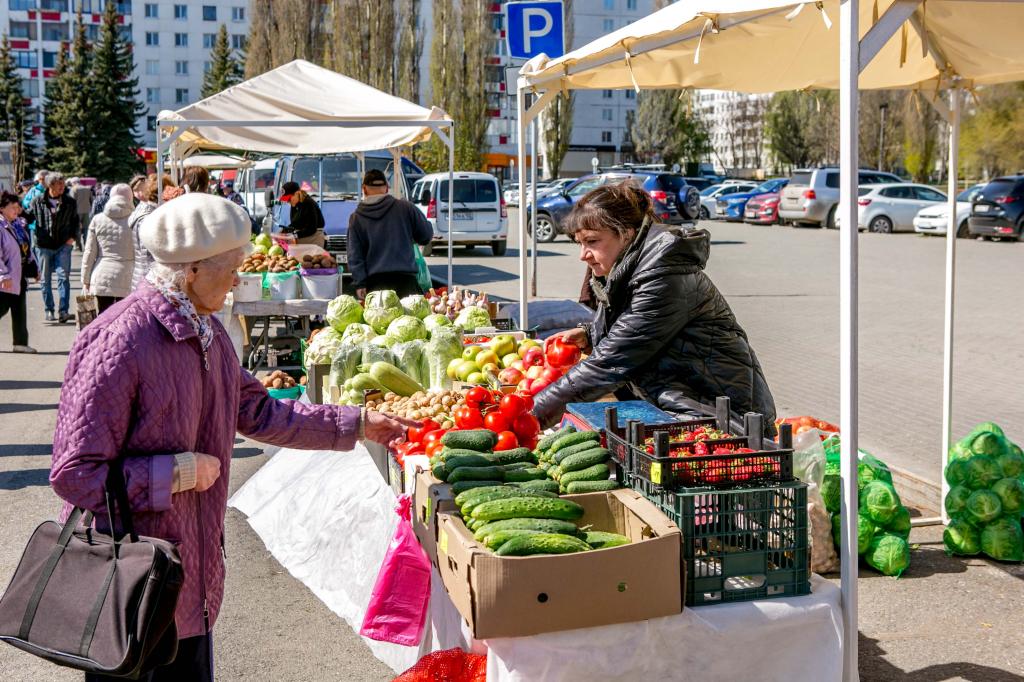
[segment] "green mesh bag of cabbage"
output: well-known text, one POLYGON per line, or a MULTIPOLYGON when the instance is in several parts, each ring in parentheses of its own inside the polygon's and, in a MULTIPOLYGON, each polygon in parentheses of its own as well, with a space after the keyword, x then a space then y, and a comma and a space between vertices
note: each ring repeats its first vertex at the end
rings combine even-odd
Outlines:
POLYGON ((970 556, 981 554, 1000 561, 1024 562, 1024 534, 1021 523, 1024 512, 1024 454, 1019 446, 1013 443, 999 426, 991 421, 977 425, 967 436, 951 446, 944 475, 951 488, 945 498, 946 509, 951 520, 944 532, 944 545, 948 554, 970 556))

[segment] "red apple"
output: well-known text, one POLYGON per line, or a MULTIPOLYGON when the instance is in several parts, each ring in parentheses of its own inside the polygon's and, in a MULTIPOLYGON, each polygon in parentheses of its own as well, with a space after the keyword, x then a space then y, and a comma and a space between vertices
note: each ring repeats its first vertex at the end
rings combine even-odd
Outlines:
POLYGON ((516 390, 518 392, 527 393, 531 393, 530 388, 532 383, 530 379, 523 378, 518 384, 516 390))
POLYGON ((535 395, 537 394, 552 383, 550 380, 542 376, 531 383, 530 387, 531 391, 531 394, 535 395))
POLYGON ((549 383, 554 383, 563 376, 563 372, 556 368, 549 367, 545 367, 541 375, 549 383))
POLYGON ((527 368, 521 359, 520 359, 510 363, 509 367, 513 368, 521 372, 521 373, 525 372, 527 368))
POLYGON ((517 384, 524 379, 524 375, 519 370, 510 367, 501 371, 498 375, 499 381, 503 384, 517 384))
POLYGON ((529 367, 543 365, 544 361, 544 355, 542 349, 535 347, 531 347, 523 354, 523 361, 525 365, 529 367))
POLYGON ((525 374, 526 378, 533 380, 540 378, 544 374, 545 368, 540 365, 537 365, 529 367, 525 374))

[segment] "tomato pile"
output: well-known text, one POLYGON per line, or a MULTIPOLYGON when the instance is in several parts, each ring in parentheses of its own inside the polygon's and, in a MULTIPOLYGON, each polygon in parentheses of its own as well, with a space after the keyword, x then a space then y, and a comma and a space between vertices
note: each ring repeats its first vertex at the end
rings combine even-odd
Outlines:
MULTIPOLYGON (((775 475, 781 473, 781 464, 772 456, 755 456, 744 458, 714 459, 688 459, 682 458, 672 462, 671 468, 677 482, 683 485, 716 485, 728 483, 739 483, 775 475)), ((712 455, 730 455, 755 452, 745 447, 732 450, 717 447, 712 455)))

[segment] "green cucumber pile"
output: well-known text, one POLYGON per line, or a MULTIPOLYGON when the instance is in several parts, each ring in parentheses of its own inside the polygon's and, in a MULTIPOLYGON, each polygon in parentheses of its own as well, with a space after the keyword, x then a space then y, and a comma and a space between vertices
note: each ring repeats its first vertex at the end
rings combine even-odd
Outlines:
POLYGON ((450 431, 441 439, 444 447, 431 461, 433 476, 451 484, 456 504, 468 529, 474 533, 474 539, 499 556, 528 556, 542 554, 564 554, 629 544, 630 540, 620 534, 596 531, 580 525, 585 509, 575 502, 559 498, 560 484, 550 479, 533 452, 525 448, 493 452, 497 436, 489 430, 450 431))
POLYGON ((600 446, 600 433, 592 431, 578 432, 570 425, 544 437, 538 442, 535 453, 539 463, 538 468, 545 472, 546 476, 558 484, 559 493, 577 494, 612 490, 621 486, 615 481, 609 479, 610 471, 607 463, 610 458, 610 451, 600 446))

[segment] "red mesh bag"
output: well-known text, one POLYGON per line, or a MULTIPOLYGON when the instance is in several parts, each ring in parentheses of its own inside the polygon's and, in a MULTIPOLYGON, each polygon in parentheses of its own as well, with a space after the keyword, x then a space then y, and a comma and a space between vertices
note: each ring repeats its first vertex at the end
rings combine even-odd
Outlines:
POLYGON ((486 682, 486 656, 468 653, 458 648, 434 652, 423 657, 412 667, 394 679, 394 682, 486 682))

